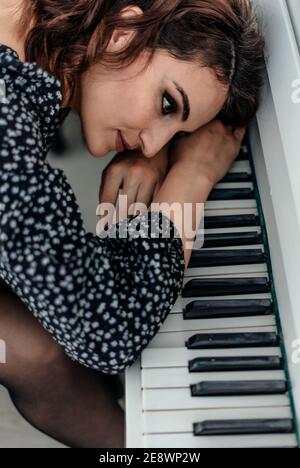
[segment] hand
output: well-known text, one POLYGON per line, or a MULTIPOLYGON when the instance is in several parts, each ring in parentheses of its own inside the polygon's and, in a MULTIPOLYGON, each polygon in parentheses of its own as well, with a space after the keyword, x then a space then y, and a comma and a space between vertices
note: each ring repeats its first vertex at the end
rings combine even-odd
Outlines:
POLYGON ((242 142, 246 129, 240 128, 233 132, 231 127, 225 127, 219 120, 215 120, 204 126, 199 129, 191 135, 173 140, 171 145, 169 154, 171 166, 179 163, 183 169, 186 168, 187 172, 197 172, 205 177, 213 187, 226 176, 235 160, 239 154, 242 142))
MULTIPOLYGON (((153 198, 159 190, 164 180, 169 168, 168 153, 168 144, 154 157, 150 159, 145 157, 141 152, 135 151, 119 152, 103 171, 99 195, 99 203, 110 203, 116 208, 120 190, 122 195, 128 195, 127 204, 128 208, 135 203, 142 203, 149 207, 153 198)), ((118 208, 116 221, 118 222, 127 217, 129 213, 121 209, 123 208, 118 208)))

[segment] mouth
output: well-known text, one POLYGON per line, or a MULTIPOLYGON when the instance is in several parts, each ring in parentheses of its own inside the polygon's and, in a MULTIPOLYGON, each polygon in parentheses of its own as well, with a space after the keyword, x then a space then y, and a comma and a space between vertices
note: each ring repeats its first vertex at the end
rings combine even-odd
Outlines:
POLYGON ((122 152, 127 150, 128 148, 125 141, 124 140, 122 135, 120 131, 118 129, 117 133, 116 144, 116 148, 117 152, 122 152))

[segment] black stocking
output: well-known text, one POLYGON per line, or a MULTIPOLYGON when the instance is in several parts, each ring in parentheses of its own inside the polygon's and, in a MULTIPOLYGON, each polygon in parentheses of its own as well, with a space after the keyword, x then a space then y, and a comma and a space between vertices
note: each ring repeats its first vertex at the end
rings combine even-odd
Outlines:
POLYGON ((5 364, 0 364, 0 383, 7 388, 15 405, 24 418, 42 432, 71 447, 124 448, 124 414, 117 402, 113 386, 114 378, 91 370, 71 361, 27 309, 14 293, 4 286, 0 279, 0 339, 6 343, 6 350, 7 356, 5 364))

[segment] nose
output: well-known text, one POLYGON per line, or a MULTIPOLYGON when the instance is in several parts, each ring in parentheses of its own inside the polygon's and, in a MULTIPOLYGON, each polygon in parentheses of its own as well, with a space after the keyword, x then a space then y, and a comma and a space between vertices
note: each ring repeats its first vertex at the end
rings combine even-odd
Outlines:
POLYGON ((161 125, 153 129, 143 136, 143 140, 144 144, 143 153, 146 158, 151 158, 155 157, 166 144, 172 139, 176 132, 174 129, 163 129, 161 125))

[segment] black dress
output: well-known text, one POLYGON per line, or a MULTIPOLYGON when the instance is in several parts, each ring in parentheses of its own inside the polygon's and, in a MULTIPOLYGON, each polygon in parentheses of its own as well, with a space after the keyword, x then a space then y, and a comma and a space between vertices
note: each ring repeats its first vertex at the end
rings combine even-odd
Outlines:
POLYGON ((8 46, 0 45, 0 131, 0 279, 14 291, 41 324, 63 348, 70 358, 88 367, 107 373, 114 374, 122 372, 135 361, 157 332, 169 313, 182 287, 184 271, 184 255, 182 242, 174 224, 165 216, 159 213, 151 217, 149 213, 143 213, 129 222, 125 220, 113 227, 117 232, 125 227, 130 230, 139 223, 141 236, 119 236, 102 238, 85 230, 81 214, 73 191, 63 171, 51 167, 46 158, 56 130, 59 126, 59 114, 62 98, 60 81, 47 72, 37 67, 36 63, 22 63, 17 53, 8 46), (159 231, 170 228, 171 238, 153 238, 145 236, 152 221, 159 231))

